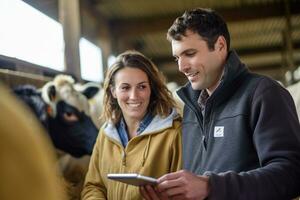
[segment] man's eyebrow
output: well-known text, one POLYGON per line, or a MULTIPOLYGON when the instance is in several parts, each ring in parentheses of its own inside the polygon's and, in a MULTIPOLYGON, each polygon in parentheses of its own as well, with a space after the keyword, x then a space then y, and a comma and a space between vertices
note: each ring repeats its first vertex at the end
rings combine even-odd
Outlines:
POLYGON ((177 55, 173 54, 173 57, 176 58, 177 58, 182 55, 190 51, 195 51, 195 49, 191 48, 187 49, 185 49, 185 50, 179 53, 179 55, 177 55))

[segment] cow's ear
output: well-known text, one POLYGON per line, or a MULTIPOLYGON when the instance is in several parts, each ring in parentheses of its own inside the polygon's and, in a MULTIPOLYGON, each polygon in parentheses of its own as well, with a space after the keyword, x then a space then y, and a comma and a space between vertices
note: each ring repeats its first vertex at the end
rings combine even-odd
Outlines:
POLYGON ((87 97, 87 99, 91 99, 92 98, 99 92, 100 88, 95 86, 90 86, 86 88, 82 91, 81 92, 83 95, 87 97))
POLYGON ((56 89, 54 85, 51 85, 51 86, 47 88, 47 94, 50 100, 50 101, 54 101, 56 97, 56 89))
POLYGON ((45 84, 40 90, 41 91, 43 100, 48 104, 50 104, 55 103, 55 102, 57 99, 57 94, 58 96, 56 89, 56 88, 53 82, 49 82, 45 84))

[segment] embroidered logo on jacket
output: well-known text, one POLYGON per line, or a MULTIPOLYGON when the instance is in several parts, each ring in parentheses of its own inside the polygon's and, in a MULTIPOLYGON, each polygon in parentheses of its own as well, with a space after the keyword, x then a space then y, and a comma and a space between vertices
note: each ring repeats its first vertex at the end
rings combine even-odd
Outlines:
POLYGON ((224 126, 215 126, 214 129, 214 137, 224 137, 224 126))

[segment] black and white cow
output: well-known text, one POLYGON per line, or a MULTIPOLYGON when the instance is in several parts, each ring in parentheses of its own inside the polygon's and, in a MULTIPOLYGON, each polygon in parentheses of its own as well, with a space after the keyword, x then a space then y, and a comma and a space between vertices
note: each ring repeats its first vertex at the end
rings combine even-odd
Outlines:
POLYGON ((58 75, 53 81, 49 82, 39 90, 32 86, 28 85, 20 86, 14 89, 14 91, 33 111, 46 129, 55 147, 70 154, 75 157, 79 157, 91 154, 99 129, 94 123, 90 114, 90 106, 87 97, 74 89, 74 81, 70 76, 58 75))

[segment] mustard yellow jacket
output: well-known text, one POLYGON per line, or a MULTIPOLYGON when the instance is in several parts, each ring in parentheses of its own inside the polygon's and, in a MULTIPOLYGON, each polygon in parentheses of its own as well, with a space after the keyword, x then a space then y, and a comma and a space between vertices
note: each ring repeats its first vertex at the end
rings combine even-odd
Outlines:
POLYGON ((181 119, 174 109, 173 111, 167 118, 163 118, 156 116, 144 131, 139 135, 131 139, 125 149, 122 145, 116 127, 111 123, 105 123, 101 129, 94 148, 85 182, 84 188, 82 192, 82 200, 98 200, 102 199, 113 200, 138 200, 142 199, 138 187, 107 179, 107 173, 138 173, 147 176, 158 178, 167 173, 179 170, 182 166, 181 124, 181 119))

